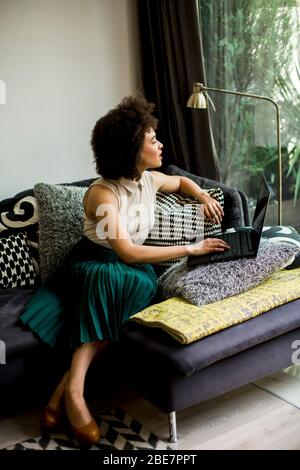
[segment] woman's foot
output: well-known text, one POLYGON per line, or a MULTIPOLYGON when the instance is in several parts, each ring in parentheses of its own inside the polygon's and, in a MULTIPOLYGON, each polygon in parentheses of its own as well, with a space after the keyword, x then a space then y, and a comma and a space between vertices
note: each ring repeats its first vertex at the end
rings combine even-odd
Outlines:
POLYGON ((72 429, 75 436, 80 443, 93 444, 99 441, 101 433, 98 425, 92 416, 88 408, 84 399, 83 395, 76 390, 69 389, 71 388, 66 385, 64 394, 65 400, 65 406, 68 418, 72 429))
POLYGON ((47 431, 53 431, 57 429, 61 421, 61 412, 55 410, 48 406, 46 406, 43 411, 42 413, 41 422, 42 428, 47 431))
POLYGON ((69 376, 69 370, 64 375, 62 379, 56 388, 47 406, 44 408, 41 419, 42 427, 47 430, 53 430, 57 428, 60 423, 61 419, 63 403, 64 392, 66 383, 69 376))

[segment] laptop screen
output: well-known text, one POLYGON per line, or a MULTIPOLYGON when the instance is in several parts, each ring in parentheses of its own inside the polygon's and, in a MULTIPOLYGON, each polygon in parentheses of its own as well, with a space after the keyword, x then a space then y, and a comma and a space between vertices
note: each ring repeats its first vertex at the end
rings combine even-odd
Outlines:
POLYGON ((252 226, 257 234, 261 235, 263 227, 265 217, 267 209, 270 196, 270 191, 267 184, 265 179, 263 175, 262 177, 260 189, 257 200, 256 208, 254 213, 252 226))

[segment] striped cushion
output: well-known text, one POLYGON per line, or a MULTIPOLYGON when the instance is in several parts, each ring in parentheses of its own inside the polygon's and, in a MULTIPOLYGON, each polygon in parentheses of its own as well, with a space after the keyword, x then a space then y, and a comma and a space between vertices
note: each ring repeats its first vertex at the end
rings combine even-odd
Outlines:
MULTIPOLYGON (((144 244, 154 246, 170 246, 190 244, 196 241, 196 236, 203 238, 212 237, 221 233, 221 224, 216 224, 205 218, 204 223, 204 233, 203 230, 203 217, 200 212, 201 204, 197 198, 177 193, 167 193, 157 192, 156 200, 155 219, 155 223, 144 244)), ((224 209, 224 195, 220 188, 205 190, 209 195, 217 200, 224 209)), ((180 261, 180 258, 166 261, 157 264, 162 267, 166 268, 180 261)))

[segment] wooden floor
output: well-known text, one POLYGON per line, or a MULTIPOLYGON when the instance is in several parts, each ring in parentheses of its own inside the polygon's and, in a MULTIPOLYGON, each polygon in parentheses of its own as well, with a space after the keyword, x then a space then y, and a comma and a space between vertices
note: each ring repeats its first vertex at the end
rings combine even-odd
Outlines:
MULTIPOLYGON (((251 384, 219 397, 177 413, 177 421, 179 440, 177 444, 169 444, 173 448, 179 450, 186 450, 209 449, 213 450, 224 449, 244 450, 267 449, 271 450, 286 449, 300 450, 300 409, 251 384)), ((168 440, 168 423, 167 416, 134 392, 126 390, 125 400, 118 396, 92 404, 92 408, 95 413, 100 412, 119 405, 162 440, 168 440)), ((34 409, 16 417, 0 418, 0 449, 28 438, 40 435, 39 421, 40 417, 40 409, 34 409)))

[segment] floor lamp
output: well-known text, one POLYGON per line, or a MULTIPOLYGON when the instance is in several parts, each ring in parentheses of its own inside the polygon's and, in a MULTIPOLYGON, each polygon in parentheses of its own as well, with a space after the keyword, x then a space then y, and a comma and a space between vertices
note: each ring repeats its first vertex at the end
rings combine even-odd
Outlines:
POLYGON ((269 98, 264 96, 229 90, 206 87, 201 83, 195 82, 193 86, 193 92, 189 98, 187 103, 187 107, 201 109, 207 109, 207 97, 215 111, 215 107, 210 97, 206 91, 214 91, 229 94, 265 100, 272 103, 276 109, 276 122, 277 144, 278 168, 278 224, 282 226, 282 169, 281 146, 280 121, 280 114, 279 105, 273 100, 269 98))

